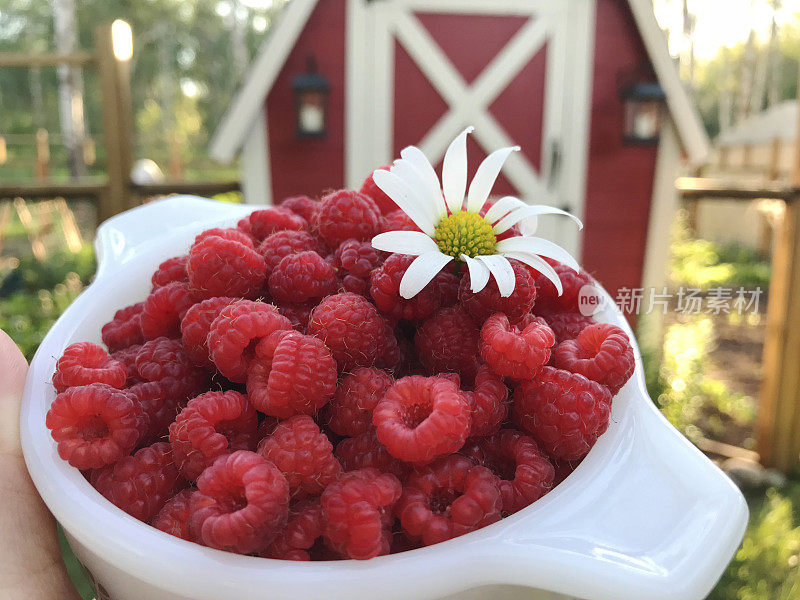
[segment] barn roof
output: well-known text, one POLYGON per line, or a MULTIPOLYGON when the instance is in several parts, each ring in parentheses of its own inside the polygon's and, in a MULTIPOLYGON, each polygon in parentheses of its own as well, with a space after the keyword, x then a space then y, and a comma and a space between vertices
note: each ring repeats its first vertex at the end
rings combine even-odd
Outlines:
MULTIPOLYGON (((319 0, 292 0, 284 10, 280 18, 261 47, 243 82, 211 140, 210 153, 213 158, 226 162, 231 161, 243 145, 253 123, 262 109, 264 100, 270 90, 316 5, 319 0)), ((697 111, 681 81, 668 50, 665 38, 655 18, 650 0, 627 0, 657 77, 666 94, 666 102, 683 148, 692 164, 700 164, 709 153, 709 141, 697 111)))
POLYGON ((778 139, 785 141, 794 141, 797 135, 798 105, 797 100, 789 100, 777 104, 759 113, 751 115, 735 126, 720 134, 715 141, 717 145, 731 146, 766 143, 778 139))

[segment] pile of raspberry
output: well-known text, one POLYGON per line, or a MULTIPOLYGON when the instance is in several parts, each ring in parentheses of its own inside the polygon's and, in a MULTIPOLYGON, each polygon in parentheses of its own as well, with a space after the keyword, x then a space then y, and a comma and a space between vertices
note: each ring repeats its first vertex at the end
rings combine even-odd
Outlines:
POLYGON ((607 428, 613 398, 634 371, 634 357, 627 335, 615 326, 597 323, 578 312, 577 293, 592 277, 552 262, 565 287, 561 296, 546 278, 522 263, 511 260, 516 276, 515 292, 504 299, 493 280, 479 293, 471 293, 468 271, 452 264, 411 300, 400 297, 399 284, 414 257, 379 252, 371 246, 370 238, 386 230, 415 228, 369 178, 360 191, 340 190, 318 199, 291 197, 276 207, 255 211, 235 226, 200 232, 185 255, 167 258, 152 275, 152 289, 144 301, 120 309, 101 329, 104 348, 89 342, 70 345, 58 361, 52 381, 57 393, 45 420, 61 458, 80 470, 100 494, 131 516, 176 537, 216 549, 269 558, 293 560, 364 559, 438 543, 484 527, 537 501, 573 470, 607 428))

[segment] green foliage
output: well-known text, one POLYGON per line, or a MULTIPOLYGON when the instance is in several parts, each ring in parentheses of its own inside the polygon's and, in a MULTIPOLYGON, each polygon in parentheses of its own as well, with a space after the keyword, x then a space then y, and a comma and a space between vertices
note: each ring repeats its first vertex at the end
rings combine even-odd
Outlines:
POLYGON ((785 487, 768 489, 765 497, 759 494, 750 499, 751 519, 743 543, 720 582, 709 596, 707 600, 793 600, 800 597, 800 569, 798 565, 800 557, 800 483, 791 483, 785 487))

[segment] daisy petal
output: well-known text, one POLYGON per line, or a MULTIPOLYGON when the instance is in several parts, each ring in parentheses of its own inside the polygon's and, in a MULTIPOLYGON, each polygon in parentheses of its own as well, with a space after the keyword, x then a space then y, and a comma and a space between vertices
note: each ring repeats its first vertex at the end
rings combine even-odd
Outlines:
POLYGON ((552 282, 558 291, 559 297, 563 292, 563 287, 557 272, 543 259, 536 255, 520 252, 505 252, 504 256, 510 259, 514 259, 524 263, 538 271, 552 282))
POLYGON ((421 203, 418 197, 398 175, 389 171, 379 170, 374 172, 373 177, 374 183, 396 203, 421 230, 432 236, 435 232, 435 225, 429 216, 429 212, 421 203))
POLYGON ((442 168, 442 186, 447 206, 451 213, 461 211, 466 189, 467 169, 466 136, 473 131, 474 127, 468 127, 451 142, 444 156, 442 168))
POLYGON ((480 164, 470 185, 467 200, 467 212, 478 214, 486 201, 505 161, 511 153, 520 150, 519 146, 503 148, 493 152, 480 164))
POLYGON ((557 214, 569 217, 575 221, 580 229, 584 227, 580 219, 569 213, 558 208, 542 205, 526 205, 511 212, 494 225, 494 230, 496 234, 503 233, 518 223, 526 219, 540 215, 553 214, 557 214))
POLYGON ((459 257, 466 263, 469 271, 470 279, 470 287, 472 292, 475 293, 480 292, 488 283, 490 276, 490 272, 487 266, 482 262, 463 254, 459 257))
POLYGON ((412 298, 424 288, 441 270, 448 263, 453 260, 452 256, 446 255, 436 250, 420 255, 413 261, 404 274, 399 287, 399 292, 402 297, 406 299, 412 298))
POLYGON ((436 217, 436 212, 435 207, 428 195, 423 178, 414 166, 406 160, 398 159, 393 164, 390 171, 395 174, 405 183, 416 198, 419 206, 424 209, 427 216, 434 224, 440 219, 436 217))
POLYGON ((421 232, 409 231, 390 231, 378 235, 373 238, 371 242, 374 248, 387 252, 405 254, 418 256, 428 252, 437 251, 438 248, 434 240, 427 235, 421 232))
POLYGON ((487 222, 491 224, 497 221, 510 212, 520 208, 529 206, 517 198, 512 196, 506 196, 501 198, 489 208, 484 218, 487 222))
POLYGON ((446 216, 447 211, 438 176, 427 158, 421 150, 414 146, 409 146, 401 151, 401 158, 413 166, 418 173, 431 203, 435 208, 435 217, 437 221, 446 216))
POLYGON ((551 241, 542 238, 522 236, 515 236, 498 242, 496 247, 498 252, 521 252, 544 256, 554 259, 568 266, 577 272, 581 269, 578 263, 567 251, 551 241))
POLYGON ((484 263, 488 268, 494 277, 500 292, 501 297, 508 297, 513 293, 516 283, 516 275, 510 263, 505 257, 498 255, 481 255, 476 258, 484 263))

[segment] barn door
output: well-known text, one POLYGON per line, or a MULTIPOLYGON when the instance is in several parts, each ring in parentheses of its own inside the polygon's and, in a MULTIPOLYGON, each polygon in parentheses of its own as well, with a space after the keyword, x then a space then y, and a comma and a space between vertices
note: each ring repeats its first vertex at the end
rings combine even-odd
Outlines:
MULTIPOLYGON (((435 165, 440 162, 450 141, 467 125, 476 126, 470 153, 473 167, 488 153, 500 147, 518 145, 524 150, 509 157, 496 192, 517 195, 529 203, 550 204, 583 215, 593 39, 594 0, 347 0, 347 66, 346 159, 348 184, 357 186, 369 170, 392 159, 406 144, 418 145, 435 165)), ((539 233, 557 241, 576 253, 580 251, 579 234, 560 219, 542 218, 539 233)))

